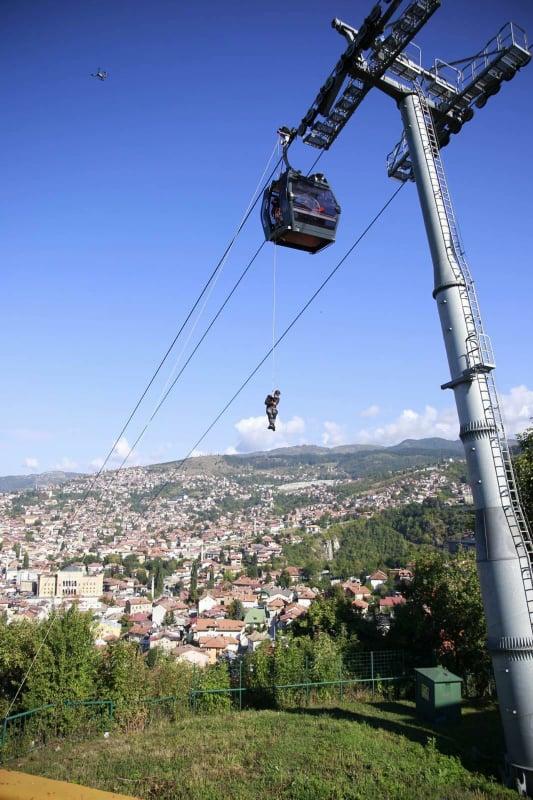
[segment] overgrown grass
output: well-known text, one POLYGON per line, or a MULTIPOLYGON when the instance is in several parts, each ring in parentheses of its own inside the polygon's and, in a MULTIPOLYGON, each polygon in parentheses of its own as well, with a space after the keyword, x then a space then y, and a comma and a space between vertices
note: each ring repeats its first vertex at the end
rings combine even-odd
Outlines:
POLYGON ((461 724, 437 729, 416 719, 411 702, 384 702, 366 703, 353 701, 290 711, 249 711, 189 716, 175 723, 160 723, 138 733, 118 734, 84 743, 63 741, 11 763, 12 768, 131 795, 148 800, 250 800, 365 800, 376 796, 383 800, 480 800, 484 798, 512 798, 516 795, 498 784, 497 773, 503 748, 497 711, 492 707, 465 709, 461 724))

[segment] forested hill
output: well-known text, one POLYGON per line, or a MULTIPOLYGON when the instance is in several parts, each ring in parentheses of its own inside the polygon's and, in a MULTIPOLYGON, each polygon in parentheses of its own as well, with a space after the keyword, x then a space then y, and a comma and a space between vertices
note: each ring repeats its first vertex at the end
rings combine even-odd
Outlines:
POLYGON ((0 492, 13 492, 55 486, 63 484, 74 479, 81 478, 80 474, 72 472, 53 471, 39 474, 21 475, 0 476, 0 492))
POLYGON ((261 470, 279 469, 287 471, 303 466, 317 467, 317 477, 327 478, 335 475, 354 478, 434 463, 444 458, 463 458, 463 448, 460 442, 437 438, 430 438, 418 440, 407 440, 390 447, 351 445, 332 448, 305 446, 275 449, 271 451, 239 455, 224 456, 225 462, 230 466, 246 466, 261 470))
MULTIPOLYGON (((298 478, 302 468, 307 468, 306 478, 353 478, 381 475, 391 472, 435 463, 444 458, 463 458, 463 449, 459 440, 455 441, 439 438, 428 438, 419 440, 409 439, 390 447, 354 444, 330 448, 312 445, 297 446, 239 455, 213 455, 191 458, 184 465, 176 461, 143 467, 147 470, 167 471, 178 466, 186 473, 227 474, 248 469, 253 476, 254 471, 277 470, 284 479, 298 478)), ((11 492, 60 485, 69 481, 86 477, 75 473, 56 471, 39 474, 0 477, 0 492, 11 492)))
POLYGON ((396 508, 384 510, 369 518, 363 517, 333 524, 318 534, 305 534, 299 543, 284 545, 284 553, 292 565, 302 567, 308 575, 318 578, 321 569, 329 568, 337 579, 356 575, 364 580, 367 573, 377 568, 390 568, 402 566, 415 560, 422 549, 443 548, 448 540, 461 538, 472 533, 474 526, 474 514, 471 507, 459 505, 449 505, 435 498, 428 498, 422 503, 412 503, 396 508), (328 539, 338 544, 333 561, 327 563, 323 542, 328 539))

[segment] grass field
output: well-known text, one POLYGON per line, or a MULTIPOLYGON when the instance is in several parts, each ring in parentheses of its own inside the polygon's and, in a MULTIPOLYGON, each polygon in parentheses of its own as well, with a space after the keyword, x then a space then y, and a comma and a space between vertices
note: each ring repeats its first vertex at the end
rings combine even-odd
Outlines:
POLYGON ((367 800, 372 797, 389 800, 480 800, 484 798, 513 798, 517 795, 499 785, 496 772, 501 761, 502 745, 497 711, 493 708, 465 708, 461 724, 437 729, 416 719, 411 702, 348 702, 291 711, 248 711, 188 717, 177 723, 158 723, 138 733, 111 733, 110 737, 84 742, 62 741, 9 764, 10 768, 132 795, 149 800, 294 800, 367 800))

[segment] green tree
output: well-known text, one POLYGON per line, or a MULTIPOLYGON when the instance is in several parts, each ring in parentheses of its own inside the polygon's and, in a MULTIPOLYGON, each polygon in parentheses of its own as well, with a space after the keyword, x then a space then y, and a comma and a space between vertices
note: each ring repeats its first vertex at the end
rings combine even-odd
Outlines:
POLYGON ((123 560, 124 571, 126 575, 132 577, 135 573, 135 571, 139 566, 138 556, 135 554, 128 554, 123 560))
MULTIPOLYGON (((275 685, 297 684, 302 682, 308 671, 308 661, 310 648, 308 639, 301 638, 290 641, 277 640, 274 649, 273 669, 275 685)), ((275 699, 277 707, 282 708, 292 705, 299 699, 302 692, 298 689, 275 689, 275 699)))
POLYGON ((191 578, 189 591, 189 595, 192 602, 196 603, 199 597, 198 590, 198 560, 195 560, 192 565, 191 570, 191 578))
POLYGON ((262 642, 254 652, 245 656, 243 667, 243 675, 244 683, 248 690, 246 696, 251 698, 252 705, 259 708, 272 707, 274 704, 273 678, 274 670, 274 663, 273 652, 270 642, 262 642))
POLYGON ((20 543, 17 542, 14 547, 15 556, 18 561, 19 557, 20 559, 21 547, 20 543))
POLYGON ((398 610, 389 635, 389 644, 409 649, 425 660, 432 654, 445 666, 463 677, 470 676, 469 680, 475 693, 482 694, 487 688, 490 677, 490 660, 486 647, 486 632, 484 612, 479 585, 474 554, 461 552, 454 556, 437 553, 427 553, 416 561, 414 581, 406 590, 407 604, 398 610))
MULTIPOLYGON (((25 620, 14 622, 8 625, 4 614, 0 619, 0 716, 4 715, 22 682, 28 668, 37 651, 39 644, 39 638, 40 624, 35 624, 25 620)), ((14 711, 28 710, 24 702, 24 693, 20 693, 14 711)))
POLYGON ((327 633, 334 636, 339 630, 339 622, 337 614, 337 608, 339 601, 335 598, 324 598, 320 597, 312 602, 306 614, 296 619, 293 624, 293 630, 295 635, 306 635, 315 636, 321 633, 327 633))
POLYGON ((234 599, 228 607, 228 618, 236 620, 243 620, 245 615, 245 611, 242 602, 238 599, 234 599))
POLYGON ((165 654, 162 648, 158 647, 153 647, 148 650, 146 657, 146 664, 151 670, 156 666, 165 658, 165 654))
POLYGON ((167 610, 164 617, 163 624, 166 626, 171 626, 175 624, 175 619, 174 612, 171 610, 167 610))
POLYGON ((311 662, 308 676, 312 682, 316 682, 333 681, 338 680, 340 674, 342 674, 342 656, 340 643, 336 641, 324 633, 319 633, 313 640, 311 646, 311 662))
POLYGON ((148 693, 147 687, 149 678, 148 668, 139 650, 134 644, 119 640, 108 645, 102 657, 98 674, 100 696, 113 700, 116 704, 117 716, 120 722, 134 723, 143 721, 145 712, 145 706, 142 702, 148 693))
POLYGON ((90 613, 80 613, 74 606, 64 613, 53 613, 49 619, 39 624, 33 644, 39 648, 37 657, 28 676, 23 693, 23 704, 26 709, 49 703, 56 703, 68 700, 80 700, 95 697, 96 681, 96 671, 98 656, 94 643, 94 624, 90 613))
POLYGON ((533 426, 517 436, 520 446, 520 451, 515 460, 515 468, 525 515, 528 519, 531 525, 533 525, 533 426))
POLYGON ((175 698, 172 708, 166 702, 165 707, 166 712, 172 711, 174 719, 183 719, 183 709, 189 706, 190 692, 195 682, 195 669, 187 663, 177 662, 170 656, 162 652, 161 648, 153 648, 148 652, 147 661, 153 651, 159 651, 156 657, 152 657, 153 661, 149 672, 150 694, 156 697, 162 696, 175 698))
POLYGON ((22 567, 27 570, 29 567, 29 556, 27 551, 25 551, 24 554, 23 558, 23 562, 22 567))
POLYGON ((135 573, 135 577, 139 583, 145 586, 147 585, 148 581, 148 575, 147 571, 143 568, 139 568, 141 569, 137 569, 135 573))
POLYGON ((154 580, 154 596, 159 598, 162 594, 164 589, 164 571, 162 563, 160 559, 156 559, 155 569, 153 574, 154 580))
MULTIPOLYGON (((215 665, 210 665, 196 675, 195 688, 202 690, 217 689, 230 689, 230 677, 226 664, 222 663, 215 665)), ((218 692, 213 694, 200 694, 196 700, 196 707, 198 710, 211 712, 216 711, 226 711, 230 709, 231 705, 231 698, 229 693, 218 692)))
POLYGON ((207 588, 209 589, 213 589, 215 585, 214 569, 211 565, 209 572, 209 577, 207 583, 207 588))
POLYGON ((257 555, 254 553, 251 557, 246 565, 246 573, 247 577, 251 578, 255 578, 259 577, 261 571, 258 566, 258 562, 257 555))
POLYGON ((280 587, 286 589, 290 587, 291 583, 291 579, 289 573, 285 570, 283 570, 278 578, 277 583, 280 587))

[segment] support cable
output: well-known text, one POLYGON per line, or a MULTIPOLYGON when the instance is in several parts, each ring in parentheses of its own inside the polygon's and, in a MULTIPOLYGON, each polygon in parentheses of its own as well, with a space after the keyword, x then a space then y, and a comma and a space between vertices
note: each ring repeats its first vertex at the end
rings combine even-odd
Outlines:
POLYGON ((313 170, 317 164, 324 154, 325 150, 322 149, 308 170, 307 175, 309 175, 313 170))
MULTIPOLYGON (((405 184, 402 182, 372 219, 339 261, 322 282, 274 343, 274 347, 280 344, 359 244, 393 201, 405 184)), ((249 374, 229 400, 204 431, 184 458, 179 461, 177 469, 181 469, 194 452, 268 359, 273 350, 271 346, 268 351, 249 374)), ((8 717, 33 668, 40 653, 50 634, 57 617, 54 615, 46 630, 42 640, 10 703, 4 718, 8 717)), ((158 407, 160 407, 172 389, 184 369, 220 314, 265 243, 264 241, 256 252, 244 271, 206 330, 203 336, 169 389, 158 407)), ((159 487, 148 503, 144 511, 145 514, 167 486, 171 485, 172 481, 167 481, 159 487)))
MULTIPOLYGON (((258 191, 277 147, 277 142, 246 211, 234 234, 204 285, 148 382, 123 426, 85 492, 72 518, 69 522, 71 524, 86 500, 113 454, 117 446, 169 356, 182 333, 217 275, 223 266, 238 237, 262 195, 264 190, 281 162, 281 157, 277 162, 266 181, 258 191)), ((201 316, 205 303, 198 317, 201 316)))
MULTIPOLYGON (((212 319, 179 371, 171 383, 162 396, 145 425, 133 443, 120 465, 114 473, 115 476, 128 460, 136 447, 144 436, 147 431, 149 426, 169 396, 185 370, 227 305, 253 264, 266 243, 267 242, 263 241, 243 270, 237 280, 212 319)), ((273 351, 270 349, 269 354, 273 351)))
MULTIPOLYGON (((280 157, 259 191, 261 184, 278 146, 277 142, 272 152, 259 182, 242 219, 237 229, 211 273, 191 308, 131 412, 100 467, 93 478, 71 517, 66 524, 72 524, 81 508, 82 508, 125 432, 174 347, 184 329, 194 313, 213 280, 226 260, 239 235, 280 164, 282 160, 280 157)), ((177 381, 211 328, 252 265, 265 243, 263 242, 249 262, 227 297, 182 368, 165 393, 152 414, 149 421, 115 473, 119 472, 131 454, 157 412, 172 390, 177 381)), ((47 628, 43 638, 7 709, 5 717, 9 715, 32 670, 41 651, 49 636, 57 616, 54 615, 50 624, 47 628)))
MULTIPOLYGON (((310 306, 334 276, 343 264, 364 238, 394 200, 406 183, 401 183, 376 214, 327 276, 288 325, 263 357, 249 374, 229 400, 190 449, 185 457, 179 461, 176 469, 180 470, 194 452, 260 369, 269 358, 275 348, 281 343, 310 306)), ((167 481, 159 487, 154 495, 149 501, 144 511, 145 514, 167 486, 171 485, 172 481, 167 481)))
MULTIPOLYGON (((220 268, 210 286, 200 310, 175 361, 174 365, 168 376, 159 398, 158 403, 165 393, 185 352, 195 330, 206 307, 212 293, 221 275, 226 262, 229 257, 231 248, 230 248, 224 257, 220 268)), ((269 159, 254 191, 252 195, 249 203, 244 213, 242 222, 250 210, 259 190, 259 196, 257 200, 262 196, 265 186, 263 182, 271 162, 277 152, 278 156, 276 170, 281 161, 279 150, 279 144, 276 142, 269 159)))
MULTIPOLYGON (((263 241, 243 270, 241 274, 212 319, 199 340, 178 373, 169 385, 170 378, 174 371, 170 375, 159 399, 149 418, 119 465, 114 471, 109 486, 113 484, 118 474, 129 460, 134 451, 145 435, 150 425, 177 383, 190 362, 207 336, 231 298, 255 261, 267 241, 263 241)), ((273 386, 276 382, 275 369, 275 349, 277 344, 275 339, 276 321, 276 261, 277 245, 274 243, 273 293, 272 346, 271 352, 272 356, 273 386)), ((268 180, 270 180, 277 169, 282 167, 283 153, 279 158, 268 180)), ((322 150, 309 169, 307 174, 310 173, 324 153, 322 150)), ((190 332, 177 360, 176 367, 191 336, 190 332)))

